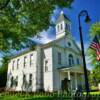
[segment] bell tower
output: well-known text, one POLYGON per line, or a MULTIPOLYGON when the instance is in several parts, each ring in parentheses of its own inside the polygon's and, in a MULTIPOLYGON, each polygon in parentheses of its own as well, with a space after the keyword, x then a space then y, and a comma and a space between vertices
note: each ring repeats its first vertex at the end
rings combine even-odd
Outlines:
POLYGON ((57 20, 56 21, 56 39, 60 38, 68 34, 70 34, 71 27, 71 23, 69 19, 69 18, 66 17, 63 11, 62 10, 57 20))

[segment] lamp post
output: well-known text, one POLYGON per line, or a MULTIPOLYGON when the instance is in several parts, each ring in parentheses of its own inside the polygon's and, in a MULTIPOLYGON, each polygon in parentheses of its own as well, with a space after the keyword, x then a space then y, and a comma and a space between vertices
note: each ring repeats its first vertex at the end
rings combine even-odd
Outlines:
POLYGON ((85 88, 88 95, 89 91, 89 87, 88 78, 86 66, 85 56, 84 51, 84 47, 82 33, 82 29, 80 19, 81 16, 86 16, 85 22, 90 22, 90 17, 89 19, 88 12, 86 10, 82 10, 79 14, 78 16, 79 28, 80 36, 81 48, 82 52, 83 64, 84 70, 85 84, 85 88))

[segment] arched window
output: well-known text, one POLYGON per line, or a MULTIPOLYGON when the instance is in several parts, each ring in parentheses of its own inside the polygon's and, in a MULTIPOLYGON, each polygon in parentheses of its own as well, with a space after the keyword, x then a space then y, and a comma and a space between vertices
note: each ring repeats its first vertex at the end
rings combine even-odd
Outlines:
POLYGON ((68 47, 71 47, 71 43, 69 41, 68 43, 68 47))
POLYGON ((72 66, 74 63, 73 55, 71 54, 70 53, 68 58, 69 60, 69 66, 72 66))

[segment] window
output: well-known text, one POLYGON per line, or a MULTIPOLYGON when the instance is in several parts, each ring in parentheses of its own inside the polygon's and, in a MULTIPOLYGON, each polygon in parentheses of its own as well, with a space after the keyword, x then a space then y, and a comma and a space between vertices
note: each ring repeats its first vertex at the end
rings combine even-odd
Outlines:
POLYGON ((66 28, 68 31, 68 24, 66 24, 66 28))
POLYGON ((70 30, 70 25, 66 24, 66 28, 69 32, 70 30))
POLYGON ((49 71, 48 70, 48 60, 46 58, 45 63, 45 72, 49 71))
POLYGON ((26 75, 24 73, 23 78, 23 85, 26 81, 26 75))
POLYGON ((19 67, 20 63, 20 59, 18 59, 17 62, 17 70, 19 67))
POLYGON ((33 54, 31 54, 30 57, 30 66, 32 66, 33 62, 33 54))
POLYGON ((11 83, 10 87, 13 87, 14 83, 14 79, 12 75, 11 79, 11 83))
POLYGON ((70 54, 68 58, 69 58, 69 66, 75 65, 74 64, 74 60, 72 54, 70 54))
POLYGON ((12 71, 13 69, 14 71, 15 61, 13 61, 12 67, 12 71))
POLYGON ((61 54, 62 53, 58 52, 58 64, 61 64, 61 54))
POLYGON ((71 47, 71 43, 69 41, 68 43, 68 47, 71 47))
POLYGON ((57 26, 57 30, 58 32, 62 30, 63 28, 63 24, 62 23, 57 26))
POLYGON ((60 28, 59 25, 57 27, 58 33, 60 29, 58 28, 60 28))
POLYGON ((27 57, 25 55, 24 60, 24 67, 28 66, 27 65, 27 57))
POLYGON ((81 64, 80 63, 79 59, 77 57, 77 65, 81 64))
POLYGON ((16 84, 14 85, 18 86, 18 76, 16 76, 16 84))
POLYGON ((29 77, 29 85, 32 85, 32 74, 30 74, 29 77))
POLYGON ((63 24, 61 24, 61 31, 63 28, 63 24))

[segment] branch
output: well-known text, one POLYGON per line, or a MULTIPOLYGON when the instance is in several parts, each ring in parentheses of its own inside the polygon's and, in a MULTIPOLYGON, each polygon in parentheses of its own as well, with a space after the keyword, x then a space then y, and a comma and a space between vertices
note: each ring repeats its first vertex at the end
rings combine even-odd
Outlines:
POLYGON ((2 10, 7 7, 8 3, 9 5, 10 0, 8 0, 4 3, 2 4, 4 5, 0 5, 0 10, 2 10))

